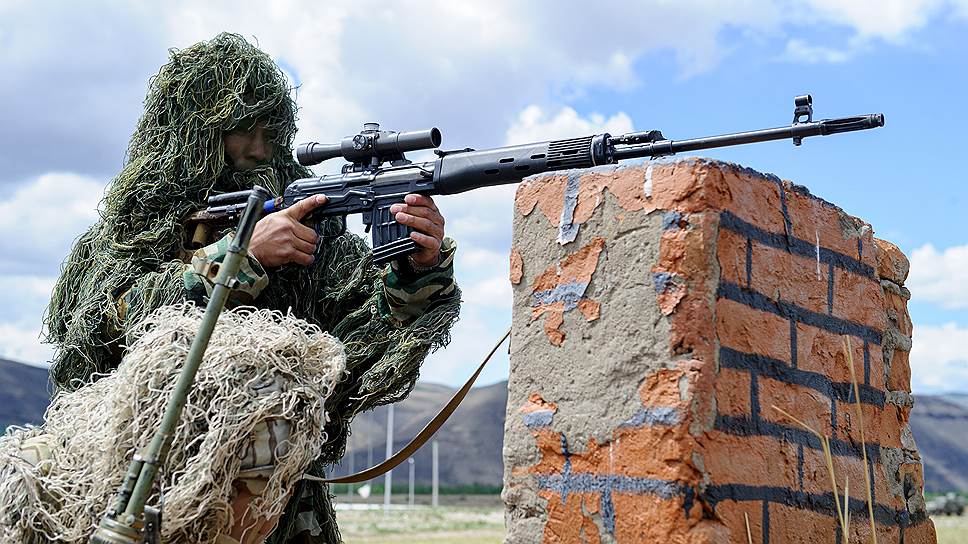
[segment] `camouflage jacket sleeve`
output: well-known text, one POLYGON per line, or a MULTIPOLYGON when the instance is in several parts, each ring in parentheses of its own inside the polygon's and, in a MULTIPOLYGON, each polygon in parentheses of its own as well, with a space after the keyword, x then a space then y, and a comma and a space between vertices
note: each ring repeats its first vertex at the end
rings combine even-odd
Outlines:
POLYGON ((440 261, 436 266, 424 271, 416 271, 406 262, 395 261, 382 272, 384 295, 377 303, 381 316, 396 326, 406 325, 427 311, 432 305, 453 295, 456 289, 453 271, 453 263, 457 244, 451 239, 446 237, 442 243, 440 261))
MULTIPOLYGON (((235 232, 229 232, 219 240, 194 252, 190 263, 183 275, 186 298, 200 303, 207 300, 214 290, 214 281, 219 267, 226 257, 231 242, 235 237, 235 232)), ((243 262, 237 275, 238 285, 229 296, 226 306, 252 305, 257 297, 268 284, 268 277, 264 269, 255 257, 250 254, 243 262)))
MULTIPOLYGON (((163 271, 146 274, 140 278, 117 298, 118 333, 127 330, 126 324, 133 316, 128 314, 136 313, 141 318, 145 308, 150 309, 166 303, 171 303, 183 298, 204 305, 214 289, 214 281, 220 264, 224 261, 230 243, 235 233, 231 232, 215 242, 197 250, 190 257, 190 261, 168 263, 163 271), (170 293, 161 300, 150 303, 150 299, 157 298, 159 287, 172 281, 181 284, 182 289, 178 294, 170 293), (171 278, 168 282, 155 276, 166 276, 171 278), (142 310, 138 312, 128 311, 136 307, 142 310)), ((268 283, 267 275, 259 262, 250 255, 243 263, 238 275, 239 285, 230 295, 226 304, 230 307, 251 304, 268 283)))

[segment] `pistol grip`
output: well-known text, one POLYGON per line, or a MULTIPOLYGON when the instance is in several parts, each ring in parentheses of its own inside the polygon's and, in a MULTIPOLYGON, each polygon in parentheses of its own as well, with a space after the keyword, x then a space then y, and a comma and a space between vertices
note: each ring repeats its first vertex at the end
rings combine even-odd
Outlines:
POLYGON ((385 201, 377 204, 374 208, 371 220, 371 232, 373 245, 374 263, 378 265, 382 265, 398 258, 403 257, 417 251, 418 247, 410 238, 411 228, 396 222, 394 218, 394 214, 390 212, 390 207, 398 201, 385 201))

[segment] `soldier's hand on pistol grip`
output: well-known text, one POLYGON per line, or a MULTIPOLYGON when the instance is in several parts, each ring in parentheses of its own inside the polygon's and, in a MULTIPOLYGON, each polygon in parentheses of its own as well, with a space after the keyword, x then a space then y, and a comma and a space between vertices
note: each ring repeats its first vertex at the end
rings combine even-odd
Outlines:
POLYGON ((410 194, 405 197, 405 204, 394 204, 390 209, 398 223, 409 226, 414 230, 409 237, 421 248, 409 256, 412 263, 421 268, 429 268, 437 265, 440 260, 440 250, 444 236, 444 230, 445 220, 431 197, 417 194, 410 194))
POLYGON ((313 229, 301 223, 302 219, 313 210, 325 204, 328 200, 323 194, 305 199, 282 211, 265 216, 256 224, 249 247, 249 253, 258 260, 263 267, 273 268, 292 263, 307 266, 313 263, 318 236, 313 229))

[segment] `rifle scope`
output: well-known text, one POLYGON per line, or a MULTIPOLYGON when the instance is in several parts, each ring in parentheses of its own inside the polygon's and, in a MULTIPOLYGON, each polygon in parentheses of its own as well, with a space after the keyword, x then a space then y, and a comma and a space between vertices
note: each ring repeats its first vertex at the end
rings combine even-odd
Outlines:
POLYGON ((331 144, 322 144, 315 142, 299 144, 296 154, 297 160, 301 165, 308 166, 314 165, 329 159, 341 156, 348 161, 356 163, 375 157, 382 158, 381 162, 401 157, 404 152, 438 147, 441 142, 441 133, 436 127, 424 130, 403 132, 381 131, 378 123, 365 123, 361 132, 355 135, 343 138, 340 142, 331 144))

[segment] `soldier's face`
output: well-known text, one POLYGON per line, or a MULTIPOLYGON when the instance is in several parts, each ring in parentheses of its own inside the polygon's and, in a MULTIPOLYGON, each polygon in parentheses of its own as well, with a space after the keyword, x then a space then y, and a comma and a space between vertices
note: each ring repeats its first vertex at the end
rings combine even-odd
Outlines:
POLYGON ((272 141, 273 134, 266 128, 261 120, 251 124, 243 123, 232 131, 224 133, 223 140, 226 161, 235 171, 246 171, 261 165, 268 164, 272 157, 274 145, 272 141))

